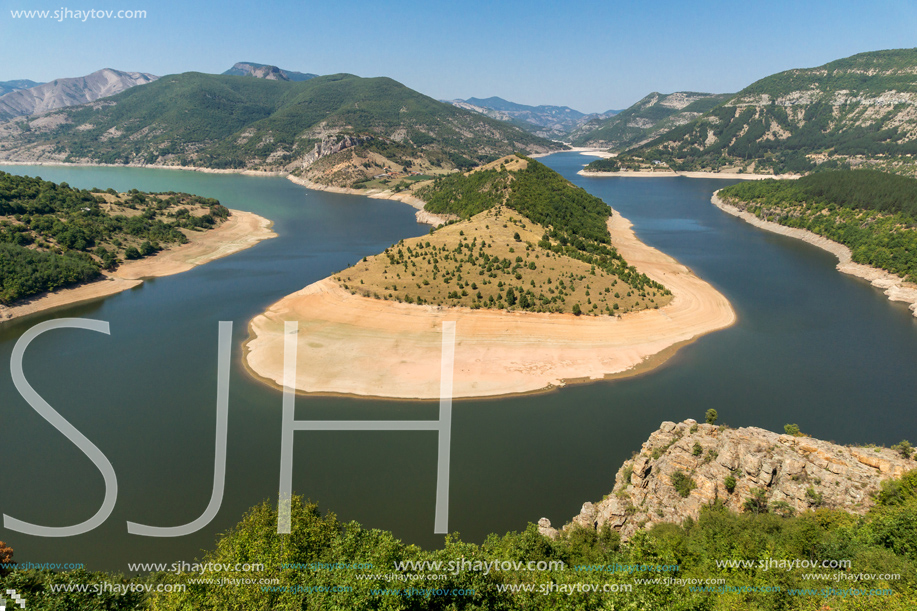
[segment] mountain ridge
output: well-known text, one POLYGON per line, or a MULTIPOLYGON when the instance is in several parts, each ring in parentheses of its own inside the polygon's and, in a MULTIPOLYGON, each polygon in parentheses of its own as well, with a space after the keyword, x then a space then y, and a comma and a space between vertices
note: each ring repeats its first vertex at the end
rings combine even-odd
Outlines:
POLYGON ((856 167, 867 165, 893 172, 917 175, 917 165, 913 157, 917 152, 917 52, 917 48, 865 52, 812 68, 791 69, 758 80, 701 116, 628 152, 630 158, 660 161, 677 170, 738 171, 761 173, 808 172, 820 167, 856 167))
POLYGON ((137 72, 125 72, 108 68, 104 68, 85 76, 58 79, 32 87, 20 89, 0 96, 0 121, 7 121, 17 117, 43 113, 61 108, 89 103, 102 98, 117 94, 127 89, 155 81, 158 77, 150 74, 137 72))

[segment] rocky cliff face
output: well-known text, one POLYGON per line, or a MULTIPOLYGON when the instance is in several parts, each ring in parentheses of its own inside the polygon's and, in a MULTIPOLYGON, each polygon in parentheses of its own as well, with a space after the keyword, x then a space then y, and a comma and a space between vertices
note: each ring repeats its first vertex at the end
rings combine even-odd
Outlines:
POLYGON ((16 117, 37 114, 60 108, 84 104, 119 93, 129 88, 155 81, 158 77, 150 74, 135 72, 126 72, 110 69, 104 69, 82 77, 58 79, 35 87, 19 90, 0 96, 0 121, 6 121, 16 117))
MULTIPOLYGON (((882 479, 896 478, 917 467, 917 463, 885 448, 848 447, 810 438, 779 434, 753 427, 736 429, 699 423, 690 419, 680 423, 665 422, 650 437, 639 452, 618 471, 612 493, 597 503, 587 502, 564 530, 579 526, 598 529, 607 524, 627 539, 640 529, 662 522, 680 523, 689 517, 697 519, 702 507, 719 500, 732 510, 741 512, 748 499, 757 497, 771 511, 784 514, 822 507, 838 508, 863 515, 873 504, 872 495, 879 490, 882 479)), ((545 517, 538 524, 543 535, 554 536, 558 533, 545 517)))
POLYGON ((324 137, 321 142, 315 144, 312 151, 302 158, 302 169, 306 169, 319 159, 365 143, 373 140, 373 136, 357 137, 345 135, 339 138, 335 137, 324 137))

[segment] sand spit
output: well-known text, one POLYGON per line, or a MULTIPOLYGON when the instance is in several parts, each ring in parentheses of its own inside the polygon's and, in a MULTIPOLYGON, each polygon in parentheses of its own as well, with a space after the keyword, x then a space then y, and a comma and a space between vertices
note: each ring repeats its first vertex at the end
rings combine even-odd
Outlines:
POLYGON ((723 211, 764 230, 802 240, 835 255, 839 261, 837 268, 841 272, 864 279, 883 291, 889 300, 910 303, 909 308, 917 318, 917 285, 907 282, 899 276, 878 268, 853 262, 851 250, 847 246, 806 230, 788 227, 761 219, 747 212, 726 203, 717 196, 718 190, 711 199, 712 203, 723 211))
POLYGON ((485 397, 538 391, 564 385, 566 380, 598 379, 644 365, 648 358, 715 330, 732 325, 736 315, 725 297, 674 259, 638 241, 627 220, 615 213, 609 223, 614 245, 631 264, 672 290, 675 299, 666 307, 613 317, 597 317, 420 306, 354 296, 331 279, 324 279, 278 301, 251 322, 245 350, 248 369, 259 378, 275 386, 282 384, 284 321, 299 321, 297 387, 299 391, 397 398, 436 399, 439 395, 442 322, 456 321, 454 397, 485 397))
POLYGON ((214 260, 246 249, 265 239, 276 237, 269 220, 250 212, 231 210, 231 217, 215 229, 202 233, 190 233, 188 243, 162 252, 154 256, 122 264, 115 272, 106 272, 103 279, 75 287, 41 295, 11 307, 0 306, 0 323, 50 310, 112 295, 142 284, 144 278, 160 277, 180 273, 214 260))
POLYGON ((392 190, 370 189, 356 189, 324 185, 296 176, 288 175, 287 179, 297 184, 310 189, 336 193, 358 195, 378 199, 386 199, 398 201, 405 203, 416 209, 415 217, 418 223, 439 226, 450 220, 459 218, 452 215, 440 215, 424 211, 425 202, 406 191, 396 193, 392 190))

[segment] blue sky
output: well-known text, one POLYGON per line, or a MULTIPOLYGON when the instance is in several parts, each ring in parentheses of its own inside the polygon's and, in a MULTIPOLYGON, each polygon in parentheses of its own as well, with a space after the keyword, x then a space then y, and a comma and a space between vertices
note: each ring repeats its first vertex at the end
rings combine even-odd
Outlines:
POLYGON ((293 70, 323 74, 348 72, 363 76, 388 76, 437 99, 497 96, 523 103, 567 105, 587 113, 628 106, 651 91, 670 92, 680 90, 731 92, 769 74, 794 67, 810 67, 863 51, 917 46, 917 3, 912 0, 837 1, 713 1, 709 2, 610 0, 602 2, 490 1, 365 2, 361 0, 238 2, 181 2, 173 0, 0 0, 0 81, 21 78, 40 80, 83 75, 103 67, 163 74, 190 71, 221 73, 237 61, 267 63, 293 70), (11 10, 61 10, 147 10, 146 19, 41 20, 12 18, 11 10))

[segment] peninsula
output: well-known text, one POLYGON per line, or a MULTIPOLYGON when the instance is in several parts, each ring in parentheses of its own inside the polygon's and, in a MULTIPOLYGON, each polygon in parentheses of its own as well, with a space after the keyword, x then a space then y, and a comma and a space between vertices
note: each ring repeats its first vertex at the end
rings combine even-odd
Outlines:
POLYGON ((674 347, 733 323, 736 316, 725 297, 672 258, 638 241, 626 219, 537 161, 521 156, 509 156, 467 173, 444 177, 415 192, 432 214, 451 214, 457 219, 423 237, 405 240, 376 255, 284 298, 251 321, 246 351, 247 366, 258 377, 277 386, 282 382, 284 322, 299 322, 297 391, 431 400, 439 397, 442 322, 456 321, 454 397, 494 396, 543 390, 574 380, 599 379, 633 369, 674 347))
POLYGON ((227 209, 216 200, 183 193, 142 193, 136 190, 125 193, 81 190, 36 178, 0 173, 0 323, 56 308, 111 295, 142 284, 144 278, 172 275, 244 249, 275 235, 268 220, 252 213, 227 209))

